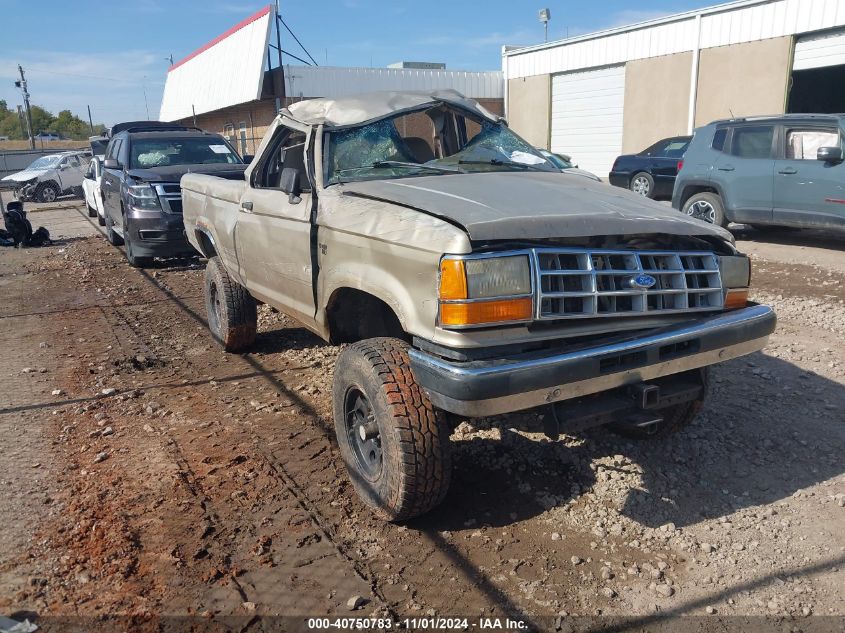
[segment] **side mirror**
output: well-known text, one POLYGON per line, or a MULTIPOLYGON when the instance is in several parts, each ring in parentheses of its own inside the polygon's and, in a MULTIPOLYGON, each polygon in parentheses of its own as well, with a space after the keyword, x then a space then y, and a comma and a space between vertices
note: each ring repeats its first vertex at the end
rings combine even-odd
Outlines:
POLYGON ((254 155, 246 154, 242 156, 244 163, 249 164, 254 160, 254 155))
POLYGON ((282 171, 280 181, 280 189, 284 192, 289 194, 289 202, 292 204, 298 204, 301 200, 300 194, 301 192, 300 181, 299 183, 300 174, 299 170, 292 168, 283 168, 282 171))
POLYGON ((112 158, 104 159, 103 166, 106 169, 118 170, 121 169, 121 165, 116 159, 112 158))
POLYGON ((843 161, 843 150, 839 147, 820 147, 817 152, 817 160, 833 163, 839 163, 843 161))

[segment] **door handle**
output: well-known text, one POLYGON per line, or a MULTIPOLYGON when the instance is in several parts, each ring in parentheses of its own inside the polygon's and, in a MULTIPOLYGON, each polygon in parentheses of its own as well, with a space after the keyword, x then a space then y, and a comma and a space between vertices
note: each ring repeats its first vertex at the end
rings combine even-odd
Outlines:
POLYGON ((779 174, 788 175, 796 174, 797 173, 797 169, 795 168, 790 167, 782 169, 778 172, 779 174))
POLYGON ((731 165, 727 165, 718 167, 719 171, 734 171, 735 167, 731 165))
POLYGON ((242 201, 241 204, 241 208, 243 211, 251 213, 253 210, 253 203, 250 201, 242 201))

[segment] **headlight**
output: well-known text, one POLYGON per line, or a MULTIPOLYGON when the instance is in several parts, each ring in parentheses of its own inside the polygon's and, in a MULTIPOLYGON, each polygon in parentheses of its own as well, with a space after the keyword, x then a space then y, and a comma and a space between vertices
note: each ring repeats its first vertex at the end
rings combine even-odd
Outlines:
POLYGON ((725 289, 724 309, 736 309, 746 307, 748 300, 748 288, 750 284, 751 274, 750 259, 744 256, 723 256, 718 259, 723 288, 725 289))
POLYGON ((531 320, 533 312, 533 302, 531 294, 531 271, 528 255, 516 255, 470 258, 446 257, 441 261, 440 278, 440 324, 446 327, 456 327, 531 320))
POLYGON ((130 186, 127 191, 131 207, 138 209, 159 209, 160 205, 157 195, 151 186, 147 184, 130 186))

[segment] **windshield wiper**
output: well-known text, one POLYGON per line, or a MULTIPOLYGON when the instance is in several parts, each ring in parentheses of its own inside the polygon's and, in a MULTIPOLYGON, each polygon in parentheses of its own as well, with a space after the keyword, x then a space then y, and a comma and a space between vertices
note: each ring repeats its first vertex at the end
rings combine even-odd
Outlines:
POLYGON ((537 165, 495 159, 489 160, 459 160, 457 164, 480 165, 489 165, 500 166, 515 167, 539 171, 550 171, 537 165))
POLYGON ((372 163, 371 167, 375 168, 386 167, 412 167, 425 169, 445 173, 462 173, 461 170, 425 164, 401 161, 386 160, 372 163))

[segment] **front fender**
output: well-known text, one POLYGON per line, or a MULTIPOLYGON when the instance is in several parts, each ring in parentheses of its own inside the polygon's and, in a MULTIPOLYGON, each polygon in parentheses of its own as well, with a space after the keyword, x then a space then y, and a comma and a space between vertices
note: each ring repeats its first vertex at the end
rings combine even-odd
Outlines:
POLYGON ((424 257, 405 258, 401 266, 395 266, 399 260, 393 258, 393 267, 381 266, 379 256, 367 261, 355 261, 351 259, 338 260, 331 266, 321 265, 318 285, 319 307, 316 320, 319 326, 328 329, 328 314, 327 309, 334 294, 339 290, 346 288, 362 291, 382 301, 389 306, 397 317, 404 331, 412 335, 432 337, 435 327, 437 311, 437 274, 440 255, 418 251, 424 257), (402 274, 412 268, 418 271, 410 276, 402 274))

